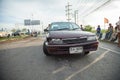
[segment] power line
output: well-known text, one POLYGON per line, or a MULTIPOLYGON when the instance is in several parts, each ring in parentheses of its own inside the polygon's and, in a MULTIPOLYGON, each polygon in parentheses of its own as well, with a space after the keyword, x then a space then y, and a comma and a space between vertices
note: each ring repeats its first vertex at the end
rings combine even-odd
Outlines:
POLYGON ((86 15, 87 14, 98 7, 102 4, 103 4, 103 1, 105 0, 97 0, 99 1, 95 1, 97 2, 91 6, 89 10, 89 7, 86 11, 86 14, 83 15, 86 15), (97 3, 97 4, 96 5, 96 3, 97 3))
POLYGON ((81 12, 84 11, 88 7, 88 3, 90 0, 83 0, 83 1, 81 1, 80 3, 78 3, 79 5, 77 6, 77 8, 80 7, 81 10, 80 11, 81 12), (81 6, 81 7, 80 6, 81 6))
POLYGON ((102 7, 109 3, 109 2, 113 0, 106 0, 108 1, 104 2, 100 5, 94 9, 90 11, 86 14, 85 13, 84 17, 90 15, 88 14, 92 13, 102 7))
MULTIPOLYGON (((82 16, 87 13, 92 9, 95 8, 96 4, 97 6, 99 2, 100 3, 101 0, 96 0, 98 1, 94 0, 95 1, 91 2, 91 6, 85 5, 86 7, 86 9, 82 10, 81 13, 82 16)), ((87 3, 86 2, 86 4, 87 4, 87 3)))
MULTIPOLYGON (((109 1, 113 1, 111 0, 97 0, 89 1, 91 0, 86 0, 82 2, 81 0, 82 3, 81 4, 84 4, 79 8, 79 12, 81 15, 81 16, 85 17, 83 16, 90 15, 88 14, 97 10, 101 7, 105 5, 103 4, 106 4, 106 1, 108 4, 109 1), (91 3, 89 2, 94 3, 90 6, 88 6, 88 3, 91 3)), ((81 3, 77 3, 79 4, 81 3)), ((81 5, 79 5, 79 6, 80 6, 81 5)))

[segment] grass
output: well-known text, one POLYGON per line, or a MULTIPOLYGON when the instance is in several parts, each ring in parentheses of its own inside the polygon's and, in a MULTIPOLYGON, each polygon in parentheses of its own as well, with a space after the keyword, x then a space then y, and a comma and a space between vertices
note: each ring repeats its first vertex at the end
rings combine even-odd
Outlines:
MULTIPOLYGON (((108 31, 104 29, 103 30, 102 28, 101 33, 106 33, 108 31)), ((91 30, 93 31, 89 31, 89 32, 96 33, 96 30, 91 30)))
POLYGON ((10 38, 4 37, 0 37, 0 42, 13 40, 18 40, 23 39, 28 37, 28 35, 23 35, 21 36, 9 37, 10 38))

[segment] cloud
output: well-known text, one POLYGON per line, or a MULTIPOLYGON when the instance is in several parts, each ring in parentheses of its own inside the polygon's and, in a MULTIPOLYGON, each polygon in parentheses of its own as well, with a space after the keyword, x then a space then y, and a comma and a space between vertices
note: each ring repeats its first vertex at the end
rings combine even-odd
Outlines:
MULTIPOLYGON (((65 7, 67 5, 67 1, 69 1, 72 6, 71 5, 72 11, 70 12, 72 12, 77 9, 80 10, 78 11, 80 19, 83 15, 84 14, 88 12, 85 10, 89 10, 90 6, 92 6, 94 2, 92 2, 93 0, 89 0, 91 2, 86 2, 84 3, 84 1, 89 1, 87 0, 81 0, 83 1, 75 0, 0 0, 0 22, 13 23, 23 23, 24 19, 38 19, 46 24, 51 22, 54 21, 63 21, 67 20, 64 18, 66 18, 65 7), (33 18, 32 16, 33 13, 33 18), (83 3, 81 3, 82 1, 83 3), (87 12, 84 12, 85 11, 87 12)), ((115 0, 115 1, 111 3, 113 4, 109 4, 109 6, 104 6, 103 9, 100 9, 94 13, 90 13, 92 14, 87 17, 89 18, 85 18, 86 23, 88 22, 88 23, 92 22, 93 23, 97 23, 101 21, 102 22, 101 20, 98 20, 105 16, 109 18, 110 16, 110 20, 112 17, 117 17, 120 12, 120 10, 119 12, 120 8, 119 4, 120 2, 119 0, 115 0), (113 13, 110 13, 113 11, 114 12, 114 16, 113 13)), ((95 1, 99 1, 100 0, 94 0, 95 1)), ((104 1, 105 0, 101 0, 100 1, 104 1)), ((118 18, 113 19, 115 20, 118 18)))
POLYGON ((1 11, 0 16, 3 16, 4 18, 4 20, 3 19, 2 17, 0 20, 1 21, 6 21, 5 20, 5 18, 7 22, 7 19, 11 20, 11 18, 14 24, 17 21, 23 21, 23 19, 30 18, 31 18, 31 17, 33 13, 33 18, 38 19, 40 19, 44 21, 42 22, 47 22, 49 19, 49 21, 56 17, 60 17, 63 16, 61 17, 65 16, 65 6, 66 2, 65 1, 51 0, 53 1, 47 0, 4 0, 4 1, 2 0, 0 4, 1 4, 0 13, 1 11), (53 18, 50 18, 51 17, 53 18))

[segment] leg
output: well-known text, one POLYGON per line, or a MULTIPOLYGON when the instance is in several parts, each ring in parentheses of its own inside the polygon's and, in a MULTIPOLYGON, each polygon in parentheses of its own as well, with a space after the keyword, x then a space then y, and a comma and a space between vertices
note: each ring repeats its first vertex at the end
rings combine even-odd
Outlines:
POLYGON ((120 48, 120 32, 118 32, 118 45, 120 48))
POLYGON ((105 36, 105 39, 108 39, 109 33, 108 31, 105 36))

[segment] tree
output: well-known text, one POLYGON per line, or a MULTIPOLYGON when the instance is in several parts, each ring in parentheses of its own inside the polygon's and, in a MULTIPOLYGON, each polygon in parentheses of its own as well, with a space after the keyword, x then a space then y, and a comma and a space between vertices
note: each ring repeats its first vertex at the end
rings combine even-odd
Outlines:
POLYGON ((92 26, 90 25, 86 25, 84 30, 87 31, 92 31, 92 26))
POLYGON ((10 31, 15 32, 16 32, 16 29, 13 29, 10 31))
POLYGON ((24 28, 23 27, 22 32, 26 32, 27 30, 28 29, 24 28))

